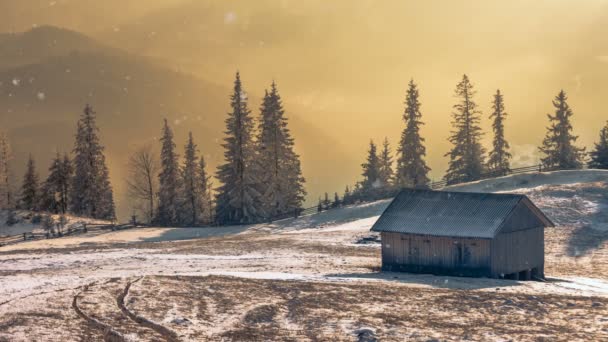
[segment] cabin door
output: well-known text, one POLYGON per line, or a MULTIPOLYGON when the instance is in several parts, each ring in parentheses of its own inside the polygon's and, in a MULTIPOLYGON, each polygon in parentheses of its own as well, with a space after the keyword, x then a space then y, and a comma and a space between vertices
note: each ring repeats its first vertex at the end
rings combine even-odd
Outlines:
POLYGON ((465 267, 469 265, 470 259, 470 252, 469 247, 461 243, 456 243, 455 245, 456 251, 455 249, 456 257, 456 265, 460 267, 465 267))

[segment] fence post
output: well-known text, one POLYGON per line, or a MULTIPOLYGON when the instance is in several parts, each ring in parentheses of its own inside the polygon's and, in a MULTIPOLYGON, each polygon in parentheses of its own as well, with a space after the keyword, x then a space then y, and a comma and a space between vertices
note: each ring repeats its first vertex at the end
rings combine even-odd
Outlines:
POLYGON ((542 165, 540 162, 538 165, 538 171, 539 173, 542 172, 542 165))
POLYGON ((87 233, 87 227, 86 223, 83 223, 83 229, 84 233, 87 233))
POLYGON ((26 241, 27 239, 27 233, 23 233, 23 240, 26 241))

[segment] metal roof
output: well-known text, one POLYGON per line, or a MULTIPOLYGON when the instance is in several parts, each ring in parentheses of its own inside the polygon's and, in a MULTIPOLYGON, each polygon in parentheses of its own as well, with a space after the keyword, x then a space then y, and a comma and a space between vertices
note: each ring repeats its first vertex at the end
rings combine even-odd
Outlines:
POLYGON ((498 232, 504 222, 520 201, 524 200, 535 209, 533 213, 548 226, 552 225, 549 219, 529 201, 525 195, 510 194, 450 192, 425 190, 403 189, 384 212, 371 229, 373 231, 440 236, 486 238, 493 238, 498 232))

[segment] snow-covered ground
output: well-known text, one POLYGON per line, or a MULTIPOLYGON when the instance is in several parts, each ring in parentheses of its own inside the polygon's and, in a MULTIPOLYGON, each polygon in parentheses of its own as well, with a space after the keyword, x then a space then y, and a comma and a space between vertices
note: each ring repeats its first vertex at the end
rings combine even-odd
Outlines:
POLYGON ((369 229, 390 201, 380 201, 262 225, 213 228, 145 228, 50 240, 28 242, 0 248, 0 341, 42 339, 46 336, 63 336, 65 340, 96 339, 101 333, 77 315, 73 307, 75 297, 81 309, 133 340, 160 339, 158 331, 126 319, 116 299, 127 289, 126 308, 171 330, 182 340, 221 339, 252 339, 267 340, 270 333, 278 339, 357 340, 357 331, 370 327, 374 335, 389 340, 405 335, 411 340, 443 339, 448 340, 528 340, 540 337, 561 339, 601 340, 608 337, 608 238, 606 210, 608 203, 608 171, 588 170, 512 176, 450 188, 461 191, 493 191, 526 193, 558 226, 546 230, 546 283, 379 272, 380 250, 378 243, 360 243, 362 238, 373 236, 369 229), (403 311, 400 306, 412 309, 413 302, 418 311, 403 311), (476 308, 464 311, 461 303, 476 308), (419 312, 431 321, 417 317, 419 312))
MULTIPOLYGON (((7 220, 9 216, 9 211, 5 210, 0 210, 0 237, 5 236, 15 235, 32 232, 39 233, 44 232, 41 222, 33 223, 33 218, 38 215, 29 211, 19 210, 15 211, 14 213, 17 223, 10 225, 7 224, 7 220)), ((70 227, 80 227, 81 223, 94 224, 105 224, 109 223, 108 221, 85 218, 68 215, 66 215, 66 229, 70 227)), ((56 223, 59 221, 60 215, 50 215, 56 223)))

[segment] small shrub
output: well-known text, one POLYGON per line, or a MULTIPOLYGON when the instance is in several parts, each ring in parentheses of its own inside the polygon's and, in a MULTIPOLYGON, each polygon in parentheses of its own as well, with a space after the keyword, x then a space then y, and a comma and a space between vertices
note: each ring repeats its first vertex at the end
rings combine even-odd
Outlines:
POLYGON ((16 214, 15 211, 12 210, 8 213, 6 221, 6 225, 11 226, 19 222, 16 214))
POLYGON ((42 222, 42 218, 43 218, 41 214, 37 213, 35 214, 34 214, 31 220, 32 224, 40 224, 42 222))

